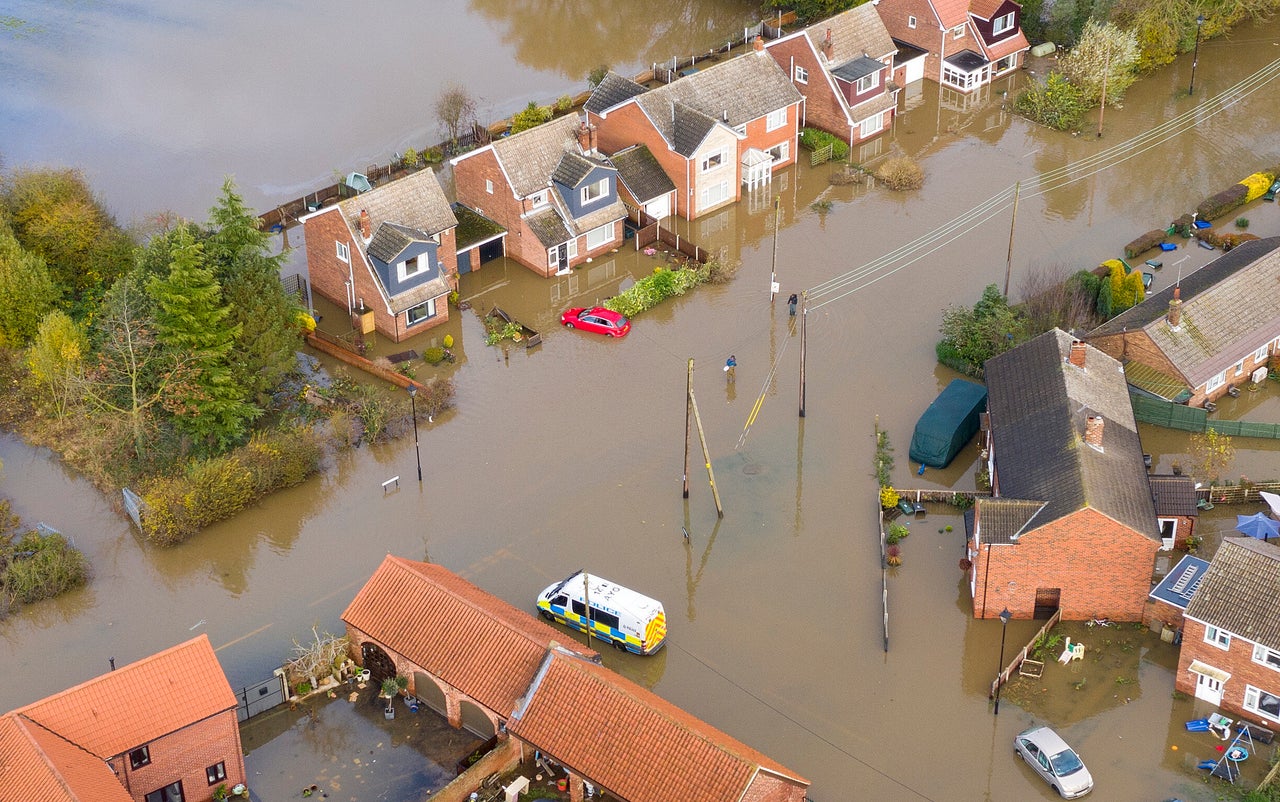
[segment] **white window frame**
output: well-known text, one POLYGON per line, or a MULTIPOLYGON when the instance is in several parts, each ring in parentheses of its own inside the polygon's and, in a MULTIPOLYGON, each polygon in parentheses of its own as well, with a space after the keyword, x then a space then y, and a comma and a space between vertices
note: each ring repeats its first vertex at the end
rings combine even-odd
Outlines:
POLYGON ((1225 651, 1230 650, 1231 634, 1215 626, 1206 625, 1204 638, 1205 642, 1225 651))
POLYGON ((544 189, 533 193, 529 197, 532 211, 540 208, 549 204, 548 195, 548 191, 544 189))
POLYGON ((494 187, 492 179, 485 179, 485 187, 487 194, 493 195, 494 191, 494 187))
POLYGON ((728 185, 729 181, 723 181, 716 184, 705 187, 700 190, 698 210, 701 211, 720 204, 730 199, 731 193, 728 185), (711 196, 711 191, 713 188, 717 190, 718 199, 713 204, 710 200, 711 196))
POLYGON ((998 36, 1014 28, 1015 12, 1012 11, 1004 15, 993 20, 992 31, 992 36, 998 36))
POLYGON ((1244 359, 1240 359, 1234 366, 1234 374, 1238 375, 1244 372, 1244 359))
POLYGON ((951 32, 954 40, 958 40, 963 38, 965 34, 965 25, 961 24, 952 28, 951 32))
POLYGON ((590 251, 608 244, 616 239, 616 229, 614 223, 610 223, 591 230, 586 233, 586 249, 590 251))
POLYGON ((587 205, 595 202, 607 196, 608 192, 608 178, 603 178, 598 181, 583 187, 580 192, 580 200, 583 205, 587 205))
POLYGON ((1267 667, 1280 673, 1280 652, 1271 649, 1259 643, 1255 643, 1253 650, 1252 658, 1253 662, 1267 667))
POLYGON ((726 166, 727 160, 726 150, 722 148, 707 154, 700 161, 700 173, 707 173, 712 172, 726 166))
POLYGON ((420 304, 414 306, 405 311, 406 326, 411 327, 436 316, 435 299, 430 299, 420 304), (424 316, 414 319, 414 313, 418 310, 425 310, 427 312, 424 316))
POLYGON ((798 83, 803 84, 807 84, 808 80, 808 72, 806 68, 799 65, 795 65, 794 70, 794 80, 798 83))
POLYGON ((1276 699, 1277 695, 1251 685, 1246 685, 1243 702, 1243 707, 1247 710, 1272 721, 1280 721, 1280 717, 1263 710, 1260 705, 1260 696, 1264 693, 1276 699))
POLYGON ((578 253, 578 247, 576 238, 567 242, 567 254, 569 259, 571 260, 577 257, 578 253))
POLYGON ((785 163, 789 160, 789 141, 784 141, 766 151, 773 159, 773 165, 785 163))
POLYGON ((1205 387, 1206 392, 1211 392, 1225 384, 1225 372, 1216 375, 1207 380, 1205 387))
POLYGON ((350 264, 350 250, 347 243, 340 241, 336 241, 336 255, 339 260, 347 264, 350 264))
POLYGON ((1178 526, 1178 519, 1174 517, 1158 517, 1158 530, 1161 534, 1162 538, 1162 550, 1174 548, 1173 547, 1176 542, 1178 526), (1172 524, 1172 534, 1168 539, 1167 546, 1163 537, 1164 525, 1168 523, 1172 524))
POLYGON ((908 15, 907 22, 907 26, 911 29, 915 29, 917 25, 917 18, 913 15, 908 15))
POLYGON ((428 270, 430 266, 429 253, 423 253, 413 258, 415 269, 410 273, 408 260, 397 263, 397 274, 399 281, 403 282, 408 279, 419 275, 428 270))
POLYGON ((770 132, 778 129, 786 125, 788 116, 786 107, 769 112, 766 117, 766 132, 770 132))
POLYGON ((878 70, 858 79, 856 86, 856 93, 861 94, 876 88, 880 85, 880 74, 878 70))
POLYGON ((967 91, 974 88, 980 84, 981 72, 966 73, 954 68, 949 65, 945 65, 943 72, 943 82, 946 86, 963 91, 967 91))
POLYGON ((1002 74, 1016 68, 1017 64, 1017 59, 1018 53, 1013 53, 998 60, 992 64, 992 75, 994 76, 1002 74))
POLYGON ((1255 367, 1266 361, 1268 357, 1269 348, 1269 344, 1265 344, 1255 352, 1254 357, 1255 367))
POLYGON ((867 138, 883 130, 885 126, 885 117, 888 111, 883 111, 875 115, 863 120, 859 125, 859 138, 867 138))

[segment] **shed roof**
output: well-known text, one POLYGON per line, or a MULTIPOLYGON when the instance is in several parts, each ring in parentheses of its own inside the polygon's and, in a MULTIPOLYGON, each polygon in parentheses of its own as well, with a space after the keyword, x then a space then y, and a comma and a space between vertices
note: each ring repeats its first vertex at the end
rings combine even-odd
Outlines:
POLYGON ((1151 475, 1149 479, 1156 515, 1198 516, 1198 499, 1194 481, 1191 477, 1174 475, 1151 475))
MULTIPOLYGON (((566 637, 546 624, 440 566, 388 555, 344 611, 343 621, 412 661, 497 713, 508 716, 530 684, 550 645, 566 637)), ((574 645, 573 651, 596 659, 597 653, 574 645)))
POLYGON ((1244 243, 1180 280, 1182 308, 1179 330, 1172 330, 1166 317, 1175 287, 1165 288, 1089 333, 1089 339, 1142 329, 1192 386, 1200 385, 1261 345, 1280 336, 1280 305, 1275 302, 1280 289, 1280 236, 1244 243))
POLYGON ((1000 496, 1047 502, 1031 523, 1035 528, 1085 508, 1092 508, 1150 538, 1158 540, 1159 534, 1135 421, 1120 363, 1091 346, 1085 346, 1085 368, 1067 363, 1074 338, 1056 328, 986 362, 988 405, 1000 496), (1086 416, 1099 415, 1103 421, 1103 448, 1098 450, 1082 442, 1086 416))
POLYGON ((842 63, 831 69, 831 73, 836 77, 847 82, 855 82, 864 77, 877 72, 886 66, 875 59, 864 56, 860 56, 842 63))
POLYGON ((1209 566, 1209 562, 1191 555, 1185 555, 1170 573, 1165 576, 1150 593, 1148 597, 1163 601, 1185 611, 1197 591, 1209 566))
POLYGON ((1031 500, 978 497, 975 502, 975 518, 980 527, 979 537, 982 543, 995 544, 1013 544, 1025 532, 1032 521, 1045 506, 1045 502, 1031 500))
POLYGON ((550 178, 554 181, 574 189, 597 168, 601 168, 613 171, 614 167, 606 161, 593 159, 575 152, 565 152, 550 178))
POLYGON ((809 782, 746 745, 608 669, 558 649, 550 651, 532 690, 507 725, 511 733, 630 802, 739 802, 761 769, 803 787, 809 782))
POLYGON ((617 169, 620 178, 630 193, 639 203, 643 204, 674 191, 676 187, 647 146, 642 144, 627 148, 612 155, 609 159, 617 169))
POLYGON ((389 264, 412 243, 429 241, 431 237, 423 232, 404 226, 388 222, 384 222, 375 230, 366 250, 370 256, 384 263, 389 264))
POLYGON ((1280 585, 1280 547, 1251 538, 1228 537, 1223 539, 1194 595, 1186 609, 1186 616, 1280 652, 1280 615, 1276 615, 1276 592, 1280 585))

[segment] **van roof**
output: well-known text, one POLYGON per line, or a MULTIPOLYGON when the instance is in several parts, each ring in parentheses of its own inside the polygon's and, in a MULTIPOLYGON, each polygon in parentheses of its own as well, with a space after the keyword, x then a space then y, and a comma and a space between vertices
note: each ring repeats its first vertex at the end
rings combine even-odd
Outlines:
MULTIPOLYGON (((625 609, 647 618, 655 612, 664 610, 661 602, 594 574, 587 574, 589 582, 588 587, 589 598, 594 605, 625 609)), ((578 571, 556 585, 548 595, 563 589, 571 593, 576 589, 580 591, 582 586, 581 577, 584 572, 578 571)))

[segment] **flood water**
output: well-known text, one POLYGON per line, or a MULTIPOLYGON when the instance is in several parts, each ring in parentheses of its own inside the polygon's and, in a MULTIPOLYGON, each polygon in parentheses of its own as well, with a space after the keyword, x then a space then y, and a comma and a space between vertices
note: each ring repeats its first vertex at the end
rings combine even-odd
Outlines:
MULTIPOLYGON (((744 265, 732 284, 700 289, 640 317, 625 341, 607 341, 554 325, 563 306, 602 299, 654 266, 649 257, 623 252, 555 280, 500 262, 464 277, 462 292, 480 311, 496 303, 545 335, 534 351, 486 348, 479 314, 461 313, 428 336, 458 339, 457 409, 420 429, 425 482, 417 487, 411 439, 342 455, 327 472, 174 549, 147 549, 95 491, 42 452, 1 437, 2 491, 27 521, 43 520, 71 535, 93 561, 95 578, 85 590, 28 609, 0 625, 3 640, 1 707, 7 710, 154 651, 206 631, 235 687, 263 677, 315 628, 337 632, 341 611, 386 553, 438 562, 523 609, 547 583, 583 567, 664 601, 670 646, 653 659, 608 653, 606 663, 813 781, 812 799, 1049 799, 1051 792, 1011 756, 1010 740, 1033 716, 1010 702, 992 717, 985 692, 999 661, 1000 625, 971 620, 959 559, 964 545, 958 512, 933 507, 903 544, 905 564, 890 576, 890 649, 883 649, 872 455, 876 416, 897 448, 896 486, 972 488, 976 449, 971 445, 950 468, 916 477, 905 455, 915 420, 951 376, 932 356, 941 309, 975 301, 984 284, 1003 282, 1010 220, 998 217, 920 261, 809 314, 807 417, 797 418, 799 339, 782 303, 767 299, 775 234, 769 193, 697 222, 688 234, 744 265), (681 499, 686 362, 693 357, 696 393, 726 514, 718 520, 694 439, 689 500, 681 499), (737 384, 726 385, 720 366, 730 352, 738 358, 737 384), (399 474, 401 490, 384 495, 381 482, 399 474)), ((599 29, 562 20, 562 5, 546 2, 452 4, 422 24, 426 32, 457 24, 439 52, 409 46, 403 21, 423 10, 400 3, 356 24, 352 6, 285 4, 170 11, 106 4, 65 4, 43 35, 8 40, 46 55, 26 72, 0 56, 19 88, 0 113, 9 164, 77 157, 123 217, 167 207, 202 216, 225 172, 268 205, 329 181, 329 169, 381 156, 433 130, 429 68, 475 77, 497 112, 577 88, 592 63, 664 59, 699 26, 721 30, 719 15, 747 13, 728 0, 651 4, 599 29), (144 115, 126 125, 98 83, 112 80, 144 115), (179 67, 156 71, 142 44, 160 32, 179 67), (478 58, 473 36, 496 51, 480 71, 455 66, 478 58), (196 101, 211 91, 227 113, 257 113, 227 120, 196 101), (94 46, 72 56, 57 45, 81 34, 94 46), (440 64, 408 67, 406 49, 440 64)), ((939 226, 1012 184, 1124 141, 1189 108, 1187 59, 1136 84, 1122 108, 1108 109, 1102 141, 1040 130, 999 110, 999 96, 1022 76, 964 103, 926 83, 892 132, 870 147, 915 154, 927 170, 925 189, 904 196, 865 186, 830 187, 828 167, 787 169, 773 179, 783 209, 776 268, 784 296, 843 274, 939 226)), ((1035 266, 1091 267, 1250 171, 1280 162, 1280 111, 1260 92, 1182 136, 1073 186, 1021 202, 1015 237, 1013 288, 1035 266)), ((1180 732, 1196 705, 1172 700, 1174 650, 1158 642, 1143 646, 1135 684, 1072 707, 1070 684, 1049 684, 1043 709, 1089 763, 1101 799, 1214 798, 1192 767, 1213 748, 1180 732)), ((1202 45, 1196 100, 1216 95, 1274 58, 1280 23, 1202 45)), ((1231 471, 1268 479, 1277 459, 1275 445, 1239 451, 1231 471)), ((1186 445, 1181 436, 1144 429, 1144 444, 1165 471, 1186 445)), ((1251 419, 1280 419, 1280 401, 1275 390, 1238 400, 1251 419)), ((1215 254, 1180 249, 1156 278, 1159 287, 1215 254)), ((1256 234, 1280 234, 1276 203, 1247 210, 1256 234)), ((1034 623, 1008 624, 1009 651, 1028 640, 1034 623)))

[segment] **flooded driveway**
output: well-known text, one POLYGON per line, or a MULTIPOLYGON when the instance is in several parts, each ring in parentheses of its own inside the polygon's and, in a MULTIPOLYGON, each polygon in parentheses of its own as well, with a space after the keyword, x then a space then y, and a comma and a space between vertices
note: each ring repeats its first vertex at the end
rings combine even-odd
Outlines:
MULTIPOLYGON (((670 644, 656 659, 606 653, 607 664, 810 779, 813 799, 1048 799, 1052 792, 1012 756, 1011 737, 1036 718, 1014 702, 992 717, 985 693, 999 659, 1000 625, 969 616, 958 511, 932 507, 903 544, 904 565, 890 577, 890 644, 883 650, 872 456, 876 416, 897 449, 895 485, 971 489, 977 452, 971 445, 950 468, 916 477, 905 455, 914 421, 952 375, 933 360, 940 311, 949 303, 973 303, 984 284, 1003 282, 1009 222, 1003 217, 809 315, 807 418, 797 418, 799 340, 782 302, 768 301, 773 236, 772 193, 783 199, 777 270, 784 296, 840 275, 936 228, 1012 184, 1134 136, 1193 104, 1183 94, 1190 63, 1182 61, 1136 85, 1122 109, 1109 109, 1103 142, 1044 131, 999 110, 1000 84, 975 99, 955 98, 926 85, 915 106, 859 160, 897 148, 922 159, 926 188, 904 196, 865 186, 830 187, 827 167, 783 170, 769 191, 690 226, 689 235, 744 265, 732 284, 700 289, 640 317, 621 342, 558 329, 553 320, 564 306, 602 299, 652 267, 632 252, 547 281, 503 262, 464 277, 463 294, 477 305, 428 337, 453 333, 467 357, 456 367, 458 409, 420 428, 425 481, 415 484, 411 439, 340 456, 325 474, 171 550, 147 549, 94 491, 41 452, 0 437, 4 492, 26 520, 47 520, 76 539, 96 568, 89 588, 29 609, 0 626, 5 646, 0 706, 12 708, 106 670, 108 657, 129 661, 207 631, 235 687, 265 676, 313 626, 338 631, 340 613, 386 553, 438 562, 515 605, 531 610, 538 589, 583 567, 665 602, 670 644), (682 500, 685 363, 696 360, 695 387, 726 516, 717 518, 704 474, 692 472, 690 499, 682 500), (480 310, 496 303, 545 335, 542 347, 507 351, 484 346, 480 310), (726 385, 720 367, 730 352, 738 357, 737 384, 726 385), (400 492, 384 494, 381 483, 401 475, 400 492)), ((1022 203, 1017 221, 1013 287, 1034 266, 1090 267, 1253 169, 1280 162, 1280 110, 1257 94, 1183 136, 1082 182, 1022 203)), ((1042 709, 1086 760, 1103 798, 1215 798, 1192 767, 1213 744, 1185 741, 1180 729, 1194 705, 1173 700, 1172 646, 1143 644, 1133 683, 1068 711, 1071 685, 1054 681, 1046 694, 1063 699, 1042 709)), ((1202 47, 1197 99, 1222 91, 1272 57, 1280 25, 1272 23, 1202 47)), ((311 167, 293 163, 257 173, 264 162, 213 146, 208 157, 217 169, 277 176, 256 189, 281 200, 328 179, 327 164, 348 163, 342 147, 319 135, 304 148, 311 167)), ((414 132, 412 124, 371 113, 387 104, 370 97, 344 137, 387 145, 414 132)), ((1274 469, 1275 446, 1240 451, 1234 470, 1261 478, 1274 469)), ((251 147, 283 153, 307 126, 255 132, 251 147)), ((1154 432, 1145 444, 1166 471, 1184 441, 1154 432)), ((1280 234, 1280 211, 1262 204, 1249 212, 1252 232, 1280 234)), ((180 191, 206 200, 163 199, 203 209, 214 191, 195 182, 180 191)), ((1277 415, 1276 390, 1254 400, 1250 414, 1277 415)), ((1009 648, 1031 637, 1033 622, 1008 624, 1009 648)), ((1198 249, 1176 253, 1186 271, 1213 256, 1198 249)), ((325 102, 312 98, 314 130, 328 130, 325 102)), ((1175 260, 1167 258, 1156 288, 1175 280, 1175 260)), ((315 62, 299 53, 293 80, 315 62)))

